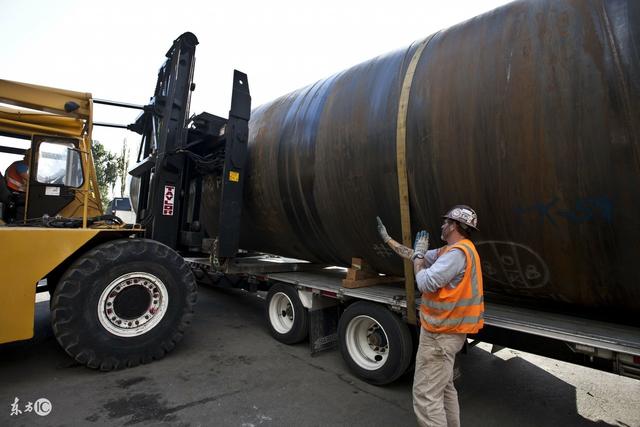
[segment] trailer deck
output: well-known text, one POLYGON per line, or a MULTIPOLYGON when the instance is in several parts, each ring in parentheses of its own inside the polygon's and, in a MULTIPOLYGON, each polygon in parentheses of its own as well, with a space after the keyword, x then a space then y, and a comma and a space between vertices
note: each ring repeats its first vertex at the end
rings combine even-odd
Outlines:
MULTIPOLYGON (((627 361, 619 362, 625 365, 624 375, 636 377, 640 377, 640 371, 637 367, 640 357, 640 328, 591 320, 584 318, 517 307, 485 301, 485 325, 565 342, 576 352, 600 357, 613 358, 615 354, 626 355, 627 361)), ((234 259, 232 263, 227 266, 226 273, 244 274, 252 275, 273 281, 285 283, 341 300, 360 299, 387 305, 396 310, 406 310, 406 300, 403 284, 387 284, 351 289, 342 287, 342 281, 345 277, 346 268, 320 266, 302 261, 278 257, 265 256, 234 259)), ((195 268, 211 271, 209 258, 186 258, 187 262, 195 268)), ((420 303, 420 298, 416 298, 416 310, 420 303)))
MULTIPOLYGON (((593 347, 640 356, 640 329, 626 326, 601 322, 564 315, 508 306, 485 301, 485 323, 488 325, 593 347)), ((406 301, 403 287, 391 285, 377 285, 364 288, 351 289, 343 288, 341 282, 344 277, 344 271, 323 271, 321 272, 295 272, 266 274, 270 279, 318 290, 333 293, 339 298, 358 298, 399 307, 406 308, 406 301)), ((420 298, 416 299, 416 310, 420 303, 420 298)))

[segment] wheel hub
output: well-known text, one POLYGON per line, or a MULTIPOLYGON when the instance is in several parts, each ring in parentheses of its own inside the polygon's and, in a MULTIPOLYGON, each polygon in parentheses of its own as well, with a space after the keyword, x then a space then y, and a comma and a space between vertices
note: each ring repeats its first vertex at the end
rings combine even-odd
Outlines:
POLYGON ((385 352, 388 346, 386 336, 377 323, 368 328, 367 335, 367 340, 370 347, 373 351, 381 353, 385 352))
POLYGON ((282 310, 282 314, 281 312, 282 317, 285 317, 291 320, 293 320, 293 311, 291 305, 292 304, 287 304, 287 305, 286 309, 282 310))
POLYGON ((107 330, 115 335, 122 336, 138 336, 147 332, 160 322, 165 313, 168 302, 168 294, 165 286, 160 279, 150 273, 136 272, 118 277, 105 288, 98 303, 98 315, 101 325, 107 330))
POLYGON ((269 305, 269 313, 270 323, 277 332, 283 334, 290 332, 293 327, 295 318, 295 313, 292 302, 287 295, 281 292, 277 292, 272 298, 269 305))
MULTIPOLYGON (((135 319, 143 315, 150 307, 153 298, 158 296, 158 292, 152 293, 152 290, 142 285, 130 285, 123 288, 119 291, 113 291, 107 300, 107 307, 112 303, 114 315, 127 320, 135 319)), ((136 283, 139 280, 135 279, 136 283)))
POLYGON ((347 349, 353 361, 358 364, 361 368, 369 370, 376 370, 385 364, 389 356, 389 345, 386 333, 378 321, 371 317, 366 315, 361 315, 352 319, 348 324, 345 336, 347 349))

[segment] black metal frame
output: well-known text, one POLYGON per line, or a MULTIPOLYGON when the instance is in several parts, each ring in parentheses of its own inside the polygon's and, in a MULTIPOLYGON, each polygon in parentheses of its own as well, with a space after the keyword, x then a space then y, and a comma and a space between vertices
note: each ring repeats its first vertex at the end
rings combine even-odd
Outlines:
POLYGON ((251 101, 248 83, 246 74, 240 72, 236 70, 234 74, 232 101, 226 132, 225 161, 224 166, 220 211, 218 245, 218 251, 216 255, 220 258, 227 258, 234 257, 238 251, 241 219, 243 190, 246 174, 245 166, 247 157, 248 135, 248 123, 250 115, 251 101))
POLYGON ((140 179, 137 207, 137 221, 145 227, 145 237, 159 241, 177 250, 185 252, 200 251, 204 236, 199 223, 202 181, 205 174, 222 172, 224 176, 221 200, 219 248, 218 257, 234 257, 238 249, 242 208, 242 198, 248 138, 248 122, 250 115, 250 98, 247 75, 235 70, 231 107, 228 120, 208 113, 202 113, 189 119, 190 96, 195 87, 193 80, 197 39, 192 33, 185 33, 176 39, 167 53, 167 59, 159 71, 157 85, 150 105, 144 107, 144 112, 128 129, 140 133, 143 137, 138 156, 138 164, 130 171, 131 175, 140 179))

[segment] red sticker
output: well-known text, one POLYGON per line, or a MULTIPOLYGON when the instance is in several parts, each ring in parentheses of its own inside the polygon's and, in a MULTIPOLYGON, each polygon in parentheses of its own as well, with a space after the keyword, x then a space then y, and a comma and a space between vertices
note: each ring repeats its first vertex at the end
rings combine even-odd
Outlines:
POLYGON ((164 190, 163 213, 164 216, 172 216, 174 211, 175 187, 176 186, 172 186, 166 185, 164 190))

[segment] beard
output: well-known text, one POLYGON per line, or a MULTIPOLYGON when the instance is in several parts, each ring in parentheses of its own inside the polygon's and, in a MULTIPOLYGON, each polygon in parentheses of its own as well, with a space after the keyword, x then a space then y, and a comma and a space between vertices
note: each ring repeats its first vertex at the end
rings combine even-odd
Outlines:
POLYGON ((442 229, 440 238, 441 238, 442 241, 447 242, 447 238, 450 233, 450 227, 451 227, 450 225, 443 229, 442 229))

